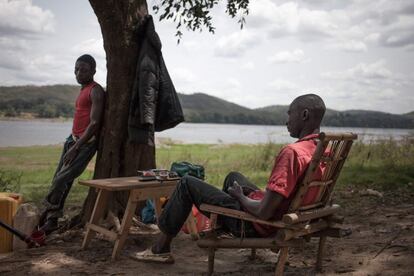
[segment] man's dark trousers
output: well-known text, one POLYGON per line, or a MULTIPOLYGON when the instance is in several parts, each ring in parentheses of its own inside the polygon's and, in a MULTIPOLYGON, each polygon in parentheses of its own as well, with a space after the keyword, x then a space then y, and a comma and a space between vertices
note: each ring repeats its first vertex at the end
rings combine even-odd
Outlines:
POLYGON ((47 220, 54 218, 56 219, 63 216, 63 209, 65 201, 72 186, 74 179, 81 175, 94 155, 97 149, 97 143, 96 138, 93 142, 86 143, 80 147, 76 158, 68 165, 64 165, 64 156, 75 143, 75 142, 71 134, 65 142, 59 163, 52 181, 52 184, 48 194, 44 201, 45 208, 40 219, 40 226, 47 220))
MULTIPOLYGON (((172 196, 168 201, 159 219, 158 225, 161 231, 165 234, 172 236, 176 236, 182 227, 190 213, 193 204, 199 209, 200 205, 204 203, 223 207, 238 210, 242 210, 240 203, 234 198, 230 196, 227 192, 235 180, 242 186, 244 193, 247 194, 255 190, 259 190, 259 188, 252 184, 242 175, 236 172, 232 172, 226 177, 222 191, 213 186, 197 178, 190 176, 184 176, 178 184, 172 196)), ((230 232, 234 235, 239 237, 243 235, 247 237, 260 237, 250 222, 244 222, 244 227, 242 225, 242 221, 238 219, 218 216, 218 222, 226 231, 230 232), (241 229, 244 228, 243 234, 241 229)), ((203 212, 208 217, 209 213, 203 212)))

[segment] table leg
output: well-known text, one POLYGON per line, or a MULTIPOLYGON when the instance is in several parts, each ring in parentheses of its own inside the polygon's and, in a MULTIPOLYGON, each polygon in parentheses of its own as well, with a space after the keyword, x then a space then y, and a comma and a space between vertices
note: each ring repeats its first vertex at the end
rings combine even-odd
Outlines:
POLYGON ((161 199, 159 198, 154 198, 154 200, 153 198, 154 202, 155 212, 156 220, 158 223, 158 220, 162 212, 162 206, 161 199))
MULTIPOLYGON (((109 193, 110 192, 102 189, 99 189, 97 198, 94 207, 89 224, 93 224, 97 225, 104 214, 106 205, 108 199, 109 193)), ((91 230, 87 224, 87 230, 82 245, 82 249, 86 249, 90 241, 93 237, 95 233, 92 229, 91 230)))
POLYGON ((134 192, 130 190, 130 193, 127 205, 122 222, 120 232, 117 240, 116 240, 112 255, 112 260, 115 260, 118 256, 125 242, 129 232, 132 221, 133 216, 136 210, 137 204, 138 199, 134 196, 134 192))

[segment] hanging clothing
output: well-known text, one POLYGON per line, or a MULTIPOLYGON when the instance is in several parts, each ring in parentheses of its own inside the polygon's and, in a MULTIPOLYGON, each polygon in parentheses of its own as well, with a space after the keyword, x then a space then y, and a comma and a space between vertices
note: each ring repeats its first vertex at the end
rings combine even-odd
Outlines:
POLYGON ((141 144, 154 145, 154 131, 162 131, 166 129, 172 128, 184 120, 183 112, 175 89, 162 56, 161 49, 161 42, 157 33, 156 33, 152 16, 148 15, 139 26, 137 32, 137 40, 139 44, 139 51, 135 78, 132 92, 128 122, 128 129, 129 141, 141 144))

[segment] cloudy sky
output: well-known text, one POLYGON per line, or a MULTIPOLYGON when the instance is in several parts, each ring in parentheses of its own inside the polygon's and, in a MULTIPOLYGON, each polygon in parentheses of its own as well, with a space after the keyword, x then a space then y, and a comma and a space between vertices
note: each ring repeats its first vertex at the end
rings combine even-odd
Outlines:
MULTIPOLYGON (((163 54, 177 90, 187 94, 202 92, 228 100, 247 107, 254 108, 277 104, 288 104, 297 96, 304 93, 317 93, 323 97, 328 107, 339 110, 354 109, 377 110, 399 114, 414 111, 414 1, 410 0, 307 0, 290 1, 268 0, 253 0, 250 5, 250 14, 242 31, 236 21, 225 15, 223 6, 214 10, 215 35, 205 32, 185 32, 181 42, 177 45, 174 23, 156 20, 156 27, 163 43, 163 54)), ((0 0, 0 86, 20 85, 75 84, 73 69, 74 62, 80 54, 89 53, 95 56, 98 64, 97 81, 105 86, 106 75, 105 54, 98 22, 87 0, 0 0)))

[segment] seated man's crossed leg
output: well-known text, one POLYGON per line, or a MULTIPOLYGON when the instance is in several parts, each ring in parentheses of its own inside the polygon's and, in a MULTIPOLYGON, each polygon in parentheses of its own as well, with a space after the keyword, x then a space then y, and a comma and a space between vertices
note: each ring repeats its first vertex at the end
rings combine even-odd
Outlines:
MULTIPOLYGON (((152 248, 152 253, 156 254, 170 252, 170 245, 172 240, 180 231, 190 213, 193 205, 198 208, 204 203, 223 207, 238 210, 242 210, 239 201, 228 194, 228 189, 232 186, 235 180, 240 185, 247 194, 251 192, 259 189, 240 173, 236 172, 230 172, 226 178, 223 185, 223 189, 221 190, 197 178, 190 176, 183 177, 166 205, 159 219, 158 225, 162 233, 159 237, 157 242, 152 248)), ((241 236, 241 220, 228 217, 218 217, 218 223, 227 231, 236 236, 241 236)), ((250 222, 245 222, 244 229, 244 236, 249 237, 256 237, 258 234, 250 222)), ((210 216, 206 212, 205 215, 210 216)))

